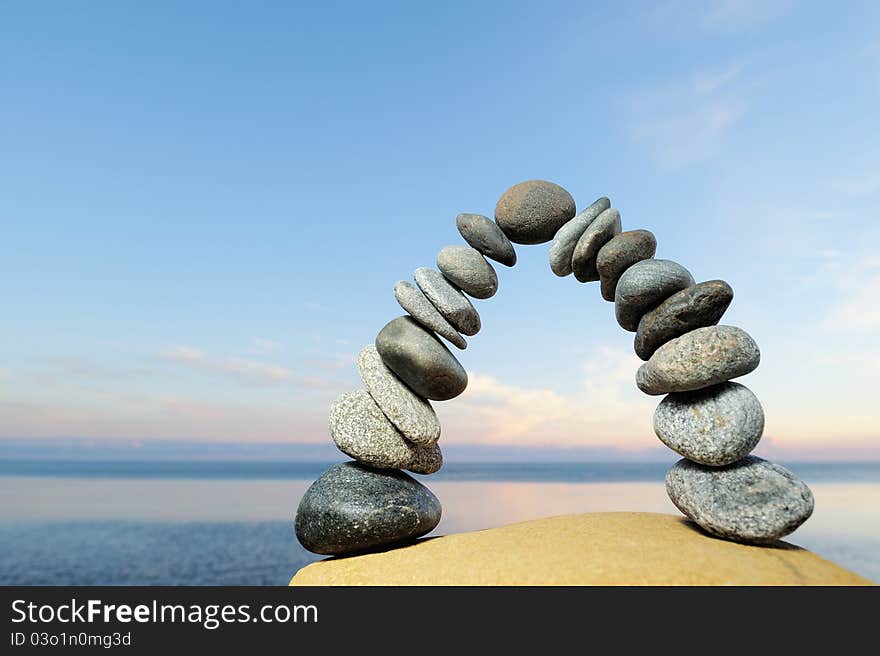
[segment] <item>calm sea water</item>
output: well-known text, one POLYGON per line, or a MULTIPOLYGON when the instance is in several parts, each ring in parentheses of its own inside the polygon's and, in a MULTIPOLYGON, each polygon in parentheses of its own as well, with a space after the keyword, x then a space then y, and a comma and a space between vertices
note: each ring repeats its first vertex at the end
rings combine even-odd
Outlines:
MULTIPOLYGON (((304 550, 295 540, 291 521, 299 500, 313 479, 326 469, 327 463, 199 462, 52 462, 0 460, 0 585, 284 585, 296 570, 319 557, 304 550)), ((448 463, 438 475, 421 478, 443 502, 444 517, 434 534, 480 529, 544 516, 582 512, 626 510, 678 513, 666 496, 662 482, 669 463, 448 463)), ((814 517, 787 539, 880 583, 880 463, 786 463, 812 487, 817 501, 814 517)))

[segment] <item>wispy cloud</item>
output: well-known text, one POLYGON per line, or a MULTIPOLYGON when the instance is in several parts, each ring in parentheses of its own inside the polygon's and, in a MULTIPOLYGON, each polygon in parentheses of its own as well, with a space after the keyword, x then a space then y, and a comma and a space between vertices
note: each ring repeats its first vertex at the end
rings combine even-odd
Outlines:
POLYGON ((880 192, 880 168, 854 173, 847 177, 834 180, 831 184, 832 190, 854 197, 861 197, 870 196, 880 192))
POLYGON ((846 293, 832 309, 821 325, 824 329, 838 333, 880 333, 880 261, 874 272, 868 275, 852 277, 853 283, 846 293))
POLYGON ((254 352, 265 354, 270 354, 275 353, 281 350, 281 344, 275 341, 259 337, 254 337, 251 342, 251 347, 254 352))
POLYGON ((164 351, 161 355, 167 361, 179 364, 204 373, 227 376, 247 384, 282 384, 291 382, 293 378, 292 372, 284 366, 265 362, 235 357, 216 358, 210 357, 201 350, 187 346, 176 346, 164 351))
POLYGON ((662 87, 642 91, 633 96, 630 103, 631 125, 630 130, 632 138, 646 147, 660 166, 666 169, 674 169, 700 162, 716 154, 730 130, 745 114, 747 107, 745 94, 737 85, 744 69, 744 64, 736 63, 720 70, 698 72, 683 80, 676 81, 662 87))
POLYGON ((444 428, 444 440, 477 444, 534 444, 550 446, 585 446, 614 444, 622 448, 642 448, 654 446, 651 418, 655 401, 644 396, 635 387, 635 372, 641 362, 633 355, 602 348, 582 366, 583 378, 569 395, 554 390, 510 385, 488 375, 469 373, 469 384, 465 393, 453 405, 437 404, 444 428))
POLYGON ((711 2, 698 3, 702 10, 698 15, 699 24, 704 28, 711 31, 723 31, 727 32, 738 31, 760 25, 785 14, 793 5, 792 0, 715 0, 711 2))

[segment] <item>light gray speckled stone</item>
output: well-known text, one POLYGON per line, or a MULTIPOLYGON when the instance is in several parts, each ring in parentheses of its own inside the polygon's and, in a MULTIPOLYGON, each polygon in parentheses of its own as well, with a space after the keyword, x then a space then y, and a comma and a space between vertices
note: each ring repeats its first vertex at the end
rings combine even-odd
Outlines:
POLYGON ((564 277, 572 273, 571 263, 575 247, 588 226, 603 212, 610 207, 610 200, 606 197, 601 197, 588 207, 562 226, 555 235, 549 251, 549 259, 551 270, 557 276, 564 277))
POLYGON ((408 316, 403 316, 392 320, 382 328, 375 341, 376 348, 384 364, 396 374, 410 389, 423 398, 441 401, 450 399, 462 393, 467 385, 467 374, 455 357, 435 335, 425 329, 408 316))
POLYGON ((586 229, 576 244, 573 254, 571 265, 575 278, 580 282, 598 281, 600 277, 597 268, 596 258, 600 249, 621 231, 621 220, 619 211, 613 207, 602 212, 586 229))
POLYGON ((330 409, 329 425, 333 441, 340 450, 361 463, 371 467, 386 469, 407 469, 419 473, 429 474, 438 471, 442 465, 442 455, 436 442, 429 445, 420 445, 407 441, 383 413, 368 392, 360 390, 343 394, 334 401, 330 409))
POLYGON ((653 258, 657 244, 655 236, 648 230, 633 230, 620 233, 607 242, 599 251, 596 257, 596 267, 601 283, 601 293, 604 300, 613 302, 618 281, 623 272, 634 264, 640 261, 653 258))
POLYGON ((620 326, 629 332, 636 332, 640 320, 643 315, 654 308, 674 293, 694 284, 694 280, 689 271, 676 262, 660 259, 648 259, 637 262, 624 271, 617 284, 615 292, 615 315, 620 326))
POLYGON ((692 330, 717 324, 733 299, 733 290, 725 281, 713 280, 700 283, 686 288, 672 295, 655 308, 641 317, 634 341, 634 349, 641 359, 648 360, 657 348, 668 341, 692 330))
POLYGON ((654 414, 653 423, 655 432, 664 444, 689 460, 709 466, 721 466, 730 464, 746 456, 755 448, 762 436, 764 425, 764 414, 760 402, 751 390, 740 384, 732 382, 726 382, 696 391, 669 394, 659 405, 654 414))
POLYGON ((540 180, 531 180, 511 186, 500 198, 495 209, 495 221, 511 242, 523 244, 537 244, 550 241, 562 225, 569 221, 575 214, 576 209, 574 199, 565 189, 551 182, 540 180))
POLYGON ((301 499, 295 518, 295 533, 301 544, 314 553, 330 555, 345 555, 367 550, 390 546, 421 537, 435 528, 441 519, 441 505, 437 498, 423 485, 405 473, 395 470, 375 470, 353 462, 346 462, 332 466, 314 482, 301 499))
POLYGON ((478 250, 467 246, 450 245, 443 248, 438 254, 436 262, 441 273, 452 283, 461 290, 475 298, 482 299, 487 299, 493 296, 498 288, 498 280, 494 269, 478 250))
POLYGON ((429 401, 418 396, 395 375, 383 362, 373 343, 363 348, 357 357, 357 366, 361 379, 370 395, 384 414, 406 439, 419 445, 429 445, 435 443, 440 436, 441 426, 436 414, 429 401))
POLYGON ((757 367, 760 361, 760 351, 754 340, 744 330, 733 326, 720 325, 696 329, 668 342, 655 351, 650 360, 640 367, 636 376, 637 387, 647 394, 654 395, 695 390, 717 384, 749 373, 757 367))
POLYGON ((733 464, 718 468, 709 467, 682 459, 667 472, 666 489, 671 500, 685 515, 711 534, 734 541, 761 544, 771 543, 794 531, 811 515, 814 507, 814 498, 809 488, 791 472, 780 466, 754 456, 749 456, 733 464))
POLYGON ((419 288, 440 313, 456 330, 465 335, 472 336, 478 333, 481 327, 479 314, 464 294, 452 285, 438 270, 422 267, 415 270, 414 277, 419 288))
POLYGON ((517 260, 516 253, 512 244, 497 224, 485 216, 477 214, 463 213, 456 217, 456 225, 461 235, 471 246, 479 251, 486 257, 510 267, 514 266, 517 260))
POLYGON ((466 349, 468 343, 439 312, 420 289, 405 281, 398 281, 394 287, 394 295, 401 307, 406 311, 418 322, 425 327, 443 337, 460 349, 466 349))

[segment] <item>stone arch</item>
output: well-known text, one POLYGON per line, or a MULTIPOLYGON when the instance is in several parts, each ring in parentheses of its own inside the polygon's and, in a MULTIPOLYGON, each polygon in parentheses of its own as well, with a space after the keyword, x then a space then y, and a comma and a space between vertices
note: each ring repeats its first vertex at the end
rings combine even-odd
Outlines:
POLYGON ((402 543, 429 533, 440 521, 441 503, 425 486, 400 470, 429 475, 441 469, 440 424, 429 401, 450 400, 467 387, 467 373, 444 342, 465 350, 466 338, 480 332, 480 317, 468 298, 489 299, 499 287, 490 259, 510 268, 516 264, 515 244, 551 243, 548 263, 556 276, 574 275, 580 283, 599 282, 602 298, 615 304, 615 316, 622 329, 635 333, 634 350, 644 362, 636 373, 636 384, 646 395, 665 395, 654 414, 654 430, 663 443, 683 456, 666 474, 666 491, 680 511, 714 536, 746 543, 770 543, 793 531, 811 515, 814 503, 810 489, 789 470, 750 454, 762 436, 765 418, 760 402, 746 386, 731 380, 752 372, 760 362, 760 349, 742 328, 718 324, 733 298, 733 289, 721 279, 697 283, 687 269, 674 261, 654 258, 658 241, 648 229, 622 231, 621 214, 603 196, 578 213, 570 192, 551 182, 533 179, 510 187, 497 202, 494 221, 479 214, 459 214, 455 224, 467 245, 445 246, 437 255, 437 269, 419 268, 414 273, 415 284, 400 280, 394 287, 395 297, 407 314, 391 320, 358 356, 357 365, 365 389, 343 394, 330 406, 330 432, 337 447, 354 461, 334 465, 313 483, 300 502, 295 521, 296 536, 306 548, 316 553, 343 555, 402 543))

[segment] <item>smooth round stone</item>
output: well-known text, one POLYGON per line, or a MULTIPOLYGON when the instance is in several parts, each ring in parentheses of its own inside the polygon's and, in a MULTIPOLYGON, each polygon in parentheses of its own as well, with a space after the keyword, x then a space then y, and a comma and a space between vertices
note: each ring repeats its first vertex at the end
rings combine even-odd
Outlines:
POLYGON ((343 555, 393 545, 418 538, 428 533, 436 527, 441 517, 441 504, 431 491, 407 474, 396 470, 374 470, 353 462, 336 464, 323 474, 308 488, 300 503, 295 518, 295 530, 297 538, 306 549, 318 554, 343 555))
POLYGON ((442 466, 442 456, 436 443, 420 445, 407 441, 384 414, 368 392, 361 390, 350 393, 344 393, 331 404, 329 423, 332 439, 339 449, 362 464, 377 468, 404 469, 427 474, 435 472, 442 466))
POLYGON ((621 220, 619 211, 613 207, 602 212, 587 228, 578 241, 573 252, 571 265, 575 278, 580 282, 598 281, 600 277, 597 268, 597 256, 600 249, 621 231, 621 220))
POLYGON ((710 466, 721 466, 733 463, 749 454, 761 439, 764 427, 764 414, 759 399, 746 387, 732 381, 694 391, 669 394, 659 405, 654 414, 653 422, 655 433, 665 445, 691 461, 710 466))
POLYGON ((432 474, 443 466, 443 457, 436 442, 426 445, 415 444, 406 440, 388 419, 370 395, 362 389, 355 392, 345 392, 330 405, 330 435, 341 452, 370 467, 381 469, 408 469, 420 474, 432 474))
POLYGON ((686 288, 674 294, 648 313, 644 314, 639 322, 634 342, 634 350, 641 359, 646 360, 664 343, 697 328, 711 326, 718 323, 733 299, 733 290, 725 281, 713 280, 700 283, 686 288))
POLYGON ((760 361, 760 351, 754 340, 744 330, 733 326, 721 325, 696 329, 668 342, 656 350, 650 359, 639 368, 636 377, 637 387, 647 394, 654 395, 695 390, 717 384, 749 373, 757 367, 760 361))
POLYGON ((362 349, 357 358, 357 366, 361 379, 370 395, 383 413, 406 439, 417 444, 428 445, 437 441, 441 432, 441 426, 436 414, 430 403, 417 395, 398 378, 383 362, 374 345, 370 344, 362 349))
POLYGON ((495 221, 512 243, 535 244, 544 243, 551 240, 559 229, 575 215, 575 202, 571 195, 562 187, 551 182, 540 180, 533 180, 519 183, 511 187, 500 197, 495 209, 495 221))
POLYGON ((375 346, 384 364, 418 395, 424 398, 441 401, 456 397, 466 389, 468 379, 466 372, 454 356, 436 336, 422 327, 410 317, 405 316, 394 319, 384 326, 377 336, 375 346))
POLYGON ((498 288, 498 281, 496 273, 484 256, 473 247, 452 245, 442 248, 437 257, 437 265, 441 273, 452 283, 462 291, 475 298, 482 299, 487 299, 493 296, 498 288))
POLYGON ((619 325, 627 331, 636 332, 641 317, 673 294, 694 284, 694 280, 689 271, 676 262, 660 259, 648 259, 637 262, 625 270, 618 281, 615 292, 615 313, 619 325))
POLYGON ((549 259, 551 270, 557 276, 564 277, 572 273, 571 261, 576 244, 587 228, 599 215, 610 207, 610 200, 606 197, 601 197, 588 207, 562 226, 555 235, 549 251, 549 259))
POLYGON ((666 489, 671 500, 685 515, 711 534, 734 541, 762 544, 773 542, 792 532, 811 516, 814 506, 814 498, 809 488, 791 472, 782 467, 755 456, 749 456, 735 463, 721 468, 708 467, 682 459, 667 472, 666 489))
POLYGON ((456 330, 465 335, 472 336, 478 333, 481 327, 480 318, 476 310, 464 294, 452 285, 438 270, 422 267, 415 270, 414 277, 419 288, 438 311, 456 330))
POLYGON ((394 287, 394 295, 401 307, 406 311, 418 322, 425 327, 435 332, 446 339, 460 349, 465 349, 468 343, 439 312, 420 289, 405 281, 398 281, 394 287))
POLYGON ((617 234, 600 249, 596 257, 596 267, 601 283, 601 293, 604 300, 613 302, 618 281, 624 271, 637 262, 653 258, 657 244, 655 236, 649 230, 632 230, 617 234))
POLYGON ((516 253, 512 244, 498 225, 487 217, 479 214, 462 213, 456 217, 456 225, 460 233, 466 242, 485 256, 509 267, 515 266, 517 260, 516 253))

